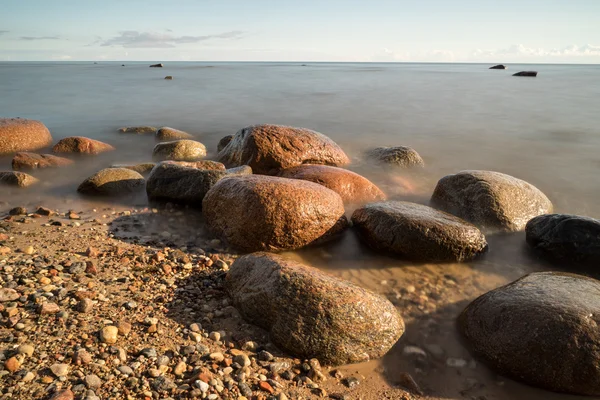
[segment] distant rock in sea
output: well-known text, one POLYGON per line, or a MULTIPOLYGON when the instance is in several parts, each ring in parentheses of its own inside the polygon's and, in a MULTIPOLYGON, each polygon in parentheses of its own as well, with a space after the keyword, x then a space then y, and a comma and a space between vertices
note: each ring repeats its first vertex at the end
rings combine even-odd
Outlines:
POLYGON ((537 75, 537 71, 523 71, 513 74, 513 76, 517 76, 532 77, 536 77, 537 75))
POLYGON ((498 65, 496 65, 489 68, 490 69, 496 69, 503 70, 508 68, 504 65, 500 64, 498 65))
POLYGON ((157 64, 150 65, 151 68, 162 68, 163 66, 163 64, 161 63, 157 64))
POLYGON ((167 76, 163 79, 168 80, 173 80, 173 76, 167 76))

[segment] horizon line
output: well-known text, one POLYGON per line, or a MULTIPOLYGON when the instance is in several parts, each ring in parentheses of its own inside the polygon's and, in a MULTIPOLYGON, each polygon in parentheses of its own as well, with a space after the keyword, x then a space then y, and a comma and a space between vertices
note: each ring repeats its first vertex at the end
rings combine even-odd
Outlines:
POLYGON ((236 60, 232 61, 222 60, 168 60, 164 61, 156 60, 0 60, 0 63, 29 62, 69 63, 80 62, 101 63, 166 63, 170 62, 183 63, 277 63, 284 63, 321 64, 328 63, 351 64, 474 64, 497 65, 511 65, 509 64, 536 65, 542 64, 551 65, 600 65, 600 63, 595 62, 591 63, 559 62, 501 62, 497 63, 493 62, 475 61, 308 61, 304 60, 290 61, 270 60, 252 61, 236 60))

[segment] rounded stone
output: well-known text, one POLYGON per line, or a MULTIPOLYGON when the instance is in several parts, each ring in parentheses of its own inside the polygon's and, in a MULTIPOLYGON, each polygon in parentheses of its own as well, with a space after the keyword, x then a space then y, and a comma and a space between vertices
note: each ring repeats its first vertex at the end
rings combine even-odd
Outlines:
POLYGON ((26 173, 17 171, 0 171, 0 184, 3 185, 12 186, 21 188, 25 188, 33 185, 39 183, 38 179, 26 173))
POLYGON ((348 164, 350 160, 340 147, 332 140, 323 134, 304 128, 297 128, 286 126, 265 124, 250 126, 242 129, 235 134, 231 140, 219 153, 219 161, 223 162, 227 167, 234 167, 248 164, 256 174, 261 174, 276 175, 280 170, 304 164, 319 164, 337 166, 342 166, 348 164))
POLYGON ((70 153, 94 155, 109 151, 116 150, 113 146, 103 142, 84 137, 75 136, 65 138, 59 141, 51 150, 55 153, 70 153))
POLYGON ((231 141, 233 137, 233 135, 228 135, 224 137, 219 140, 217 148, 218 152, 219 152, 225 148, 231 141))
POLYGON ((52 372, 55 376, 60 377, 66 376, 69 372, 69 366, 66 364, 61 363, 57 363, 50 366, 51 373, 52 372))
POLYGON ((117 130, 121 133, 146 134, 149 133, 154 133, 158 130, 157 129, 156 127, 148 126, 134 126, 132 127, 126 127, 120 128, 117 130))
POLYGON ((110 196, 121 195, 125 195, 137 192, 143 190, 145 186, 145 180, 141 174, 130 169, 124 168, 106 168, 93 175, 80 184, 77 190, 82 194, 91 195, 106 195, 110 196))
POLYGON ((110 168, 125 168, 139 173, 142 174, 150 172, 156 165, 156 163, 152 162, 149 162, 145 163, 141 163, 132 165, 120 164, 115 164, 110 166, 110 168))
POLYGON ((50 146, 53 139, 47 127, 41 121, 17 118, 0 118, 0 155, 5 155, 25 151, 31 151, 50 146))
POLYGON ((352 218, 353 225, 362 240, 371 247, 377 250, 391 253, 414 260, 432 262, 468 261, 487 250, 487 243, 485 237, 475 226, 452 215, 427 206, 406 202, 390 201, 368 204, 354 211, 352 218))
POLYGON ((316 242, 321 242, 330 238, 344 230, 347 226, 343 201, 338 194, 320 185, 306 181, 259 175, 226 177, 215 184, 207 193, 202 203, 203 213, 209 230, 216 236, 227 241, 230 245, 247 252, 262 250, 276 251, 297 249, 316 242))
POLYGON ((389 165, 407 168, 414 167, 424 167, 424 162, 419 153, 410 147, 402 146, 398 146, 394 147, 381 147, 375 148, 367 152, 367 157, 379 163, 389 165))
POLYGON ((539 215, 550 213, 553 207, 549 199, 536 187, 520 179, 497 172, 472 170, 474 171, 464 171, 444 177, 438 182, 431 199, 432 206, 462 218, 482 228, 489 230, 514 231, 523 231, 529 220, 539 215))
POLYGON ((66 166, 73 164, 73 161, 66 158, 56 156, 49 154, 40 154, 25 152, 19 152, 14 157, 12 161, 12 166, 13 170, 31 170, 49 168, 54 168, 66 166))
POLYGON ((156 131, 156 135, 155 136, 156 140, 163 141, 170 141, 182 139, 192 139, 195 137, 190 134, 186 132, 172 128, 168 127, 162 127, 156 131))
POLYGON ((115 326, 106 326, 101 329, 100 334, 100 341, 104 343, 111 344, 113 344, 117 342, 118 335, 119 329, 115 326))
POLYGON ((356 173, 342 168, 319 165, 303 165, 286 169, 280 172, 278 176, 293 179, 299 179, 309 181, 320 184, 338 193, 346 204, 368 203, 369 202, 385 200, 386 196, 377 186, 367 179, 356 173))
POLYGON ((486 293, 470 303, 458 318, 458 326, 474 354, 498 372, 531 385, 558 392, 596 396, 600 395, 600 304, 600 281, 575 274, 543 272, 529 274, 509 284, 486 293))
POLYGON ((153 158, 157 160, 191 161, 197 161, 206 156, 206 148, 202 143, 191 140, 178 140, 174 141, 164 142, 156 144, 153 151, 153 158))

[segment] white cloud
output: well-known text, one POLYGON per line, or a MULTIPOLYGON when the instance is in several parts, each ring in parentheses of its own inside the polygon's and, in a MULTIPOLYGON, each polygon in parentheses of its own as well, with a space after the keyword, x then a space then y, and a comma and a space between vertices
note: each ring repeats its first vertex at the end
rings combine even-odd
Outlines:
POLYGON ((58 56, 53 56, 52 58, 53 60, 62 61, 71 60, 73 57, 69 55, 62 55, 58 56))
POLYGON ((121 46, 125 48, 172 48, 179 44, 183 44, 196 43, 213 39, 240 39, 245 33, 241 31, 231 31, 213 35, 191 36, 177 36, 165 33, 130 31, 121 31, 119 35, 109 39, 99 42, 100 46, 121 46))
POLYGON ((453 52, 445 50, 433 50, 413 53, 409 52, 400 52, 392 50, 388 48, 384 48, 370 57, 370 61, 383 62, 411 62, 409 61, 418 62, 454 62, 456 57, 453 52))
POLYGON ((498 57, 511 57, 515 56, 527 58, 528 57, 577 57, 600 56, 600 46, 596 46, 588 44, 582 46, 574 45, 570 45, 563 48, 554 48, 550 49, 538 48, 533 48, 527 47, 522 44, 516 44, 504 49, 490 50, 486 50, 478 49, 472 52, 472 56, 477 58, 498 57))

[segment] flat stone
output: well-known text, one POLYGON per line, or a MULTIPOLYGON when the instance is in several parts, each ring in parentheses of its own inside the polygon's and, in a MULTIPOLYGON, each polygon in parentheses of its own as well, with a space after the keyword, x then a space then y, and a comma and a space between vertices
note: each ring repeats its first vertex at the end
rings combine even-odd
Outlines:
POLYGON ((67 364, 57 363, 50 366, 50 369, 55 376, 59 377, 66 376, 69 372, 69 367, 67 364))

